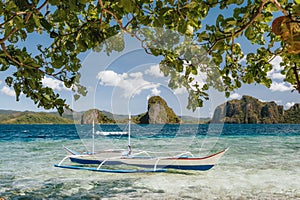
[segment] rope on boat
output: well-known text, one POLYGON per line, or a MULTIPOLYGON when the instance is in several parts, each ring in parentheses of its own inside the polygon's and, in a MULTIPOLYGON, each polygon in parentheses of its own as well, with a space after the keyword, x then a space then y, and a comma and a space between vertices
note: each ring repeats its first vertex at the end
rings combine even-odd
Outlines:
POLYGON ((108 158, 104 160, 99 164, 99 166, 97 168, 98 171, 106 161, 110 159, 108 158))
POLYGON ((97 168, 97 170, 101 170, 99 169, 103 166, 101 165, 104 165, 104 163, 111 159, 116 159, 120 157, 110 157, 112 158, 108 158, 102 161, 97 168))
MULTIPOLYGON (((154 157, 150 155, 153 154, 159 154, 174 153, 179 153, 179 151, 174 151, 162 152, 146 151, 142 151, 137 153, 131 154, 134 155, 139 155, 144 153, 145 154, 150 157, 154 157)), ((187 151, 188 152, 182 152, 184 153, 177 154, 171 157, 177 158, 175 157, 179 157, 185 155, 190 155, 191 157, 195 157, 191 152, 187 151)))
POLYGON ((160 160, 160 158, 157 158, 157 159, 154 166, 154 171, 156 171, 158 163, 160 160))

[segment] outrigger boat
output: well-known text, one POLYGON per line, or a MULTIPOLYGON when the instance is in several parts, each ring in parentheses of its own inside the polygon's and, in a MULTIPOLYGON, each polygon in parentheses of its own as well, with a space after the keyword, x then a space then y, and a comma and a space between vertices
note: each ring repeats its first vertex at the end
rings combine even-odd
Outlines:
POLYGON ((130 139, 130 129, 131 119, 129 116, 128 137, 128 145, 127 149, 112 149, 96 152, 94 150, 94 123, 93 126, 93 143, 92 152, 79 153, 65 146, 65 150, 71 154, 62 159, 60 163, 53 166, 57 167, 71 169, 87 170, 100 172, 123 173, 150 172, 165 172, 172 169, 179 170, 198 170, 203 171, 211 169, 225 153, 228 149, 226 149, 211 155, 203 157, 196 157, 190 152, 185 152, 181 153, 171 156, 152 156, 153 153, 158 154, 154 152, 134 150, 134 154, 131 148, 130 139), (74 163, 81 164, 79 165, 63 165, 63 162, 68 159, 74 163), (122 167, 116 169, 112 168, 110 167, 122 167))

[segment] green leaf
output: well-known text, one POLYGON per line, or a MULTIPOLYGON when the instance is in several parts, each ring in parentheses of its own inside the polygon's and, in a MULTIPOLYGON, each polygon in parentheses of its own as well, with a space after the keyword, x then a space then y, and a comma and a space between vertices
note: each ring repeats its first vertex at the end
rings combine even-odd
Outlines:
POLYGON ((21 93, 21 85, 19 83, 15 83, 17 84, 14 84, 14 87, 13 85, 16 96, 16 101, 19 101, 19 97, 21 93))
POLYGON ((38 15, 34 14, 33 13, 33 18, 36 26, 38 27, 41 26, 40 20, 38 15))
POLYGON ((244 2, 244 0, 236 0, 236 4, 239 5, 243 4, 244 2))
POLYGON ((73 42, 67 41, 66 44, 65 44, 68 50, 73 51, 75 48, 75 46, 73 42))
POLYGON ((133 11, 135 7, 132 1, 130 0, 124 0, 120 1, 120 6, 124 8, 125 12, 129 13, 133 11))
POLYGON ((77 101, 80 97, 80 95, 76 94, 74 96, 74 100, 77 101))
POLYGON ((229 18, 225 20, 226 22, 226 24, 232 25, 236 25, 237 21, 233 18, 229 18))
POLYGON ((49 3, 52 5, 59 5, 60 4, 60 0, 49 0, 49 3))
POLYGON ((65 100, 61 99, 57 99, 56 101, 55 99, 55 104, 60 105, 64 105, 65 104, 65 100))
POLYGON ((13 43, 17 43, 19 39, 18 38, 17 34, 12 34, 14 35, 11 35, 8 39, 9 42, 13 43))
POLYGON ((207 84, 204 84, 202 88, 204 90, 208 90, 209 88, 207 84))
POLYGON ((246 36, 248 40, 253 40, 256 36, 255 31, 253 31, 251 27, 248 27, 245 32, 245 36, 246 36))
POLYGON ((24 26, 24 21, 20 16, 16 16, 14 19, 14 23, 15 23, 17 28, 20 29, 22 29, 24 26))
POLYGON ((53 16, 53 21, 56 22, 58 22, 66 20, 66 11, 62 10, 63 9, 59 9, 54 12, 52 18, 53 16))
POLYGON ((58 35, 55 31, 51 31, 50 36, 50 38, 56 38, 58 35))
POLYGON ((44 18, 41 18, 40 21, 41 25, 48 31, 50 31, 52 29, 52 25, 44 18))
POLYGON ((46 67, 46 74, 47 74, 51 75, 54 71, 54 69, 49 67, 46 67))
POLYGON ((22 30, 19 31, 19 32, 21 40, 23 40, 23 41, 27 38, 27 34, 26 31, 22 30))
POLYGON ((197 75, 198 74, 197 69, 194 65, 192 66, 191 67, 191 72, 193 75, 197 75))
POLYGON ((189 36, 193 35, 194 29, 194 27, 190 25, 187 25, 187 28, 185 34, 187 35, 191 35, 189 36))
POLYGON ((239 80, 235 80, 235 83, 238 89, 239 88, 241 87, 241 82, 239 80))
POLYGON ((7 1, 6 6, 5 5, 6 10, 13 10, 17 8, 16 4, 12 1, 7 1))
POLYGON ((6 84, 10 87, 11 87, 13 82, 13 78, 9 76, 5 79, 6 84))
POLYGON ((225 97, 228 98, 230 97, 230 92, 226 91, 225 93, 225 97))
POLYGON ((77 0, 78 2, 84 5, 90 1, 88 0, 77 0))
POLYGON ((26 29, 28 33, 30 33, 34 32, 35 25, 34 20, 30 19, 26 25, 25 26, 26 29))

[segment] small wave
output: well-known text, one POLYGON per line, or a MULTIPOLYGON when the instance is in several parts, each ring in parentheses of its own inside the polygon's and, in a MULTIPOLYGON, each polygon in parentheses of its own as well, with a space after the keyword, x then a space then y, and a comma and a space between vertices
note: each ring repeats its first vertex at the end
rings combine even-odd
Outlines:
POLYGON ((48 136, 44 135, 31 135, 27 136, 27 138, 46 138, 48 136))

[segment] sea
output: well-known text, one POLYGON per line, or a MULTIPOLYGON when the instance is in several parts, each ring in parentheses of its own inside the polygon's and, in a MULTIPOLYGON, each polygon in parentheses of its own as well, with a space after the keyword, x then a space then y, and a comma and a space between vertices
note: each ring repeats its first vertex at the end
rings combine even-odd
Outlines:
MULTIPOLYGON (((207 171, 172 171, 164 173, 132 173, 128 174, 108 173, 57 168, 53 165, 59 163, 68 153, 62 147, 66 146, 79 152, 92 151, 92 125, 48 125, 0 125, 0 199, 22 200, 27 199, 144 199, 242 199, 300 199, 300 125, 280 124, 269 125, 259 124, 248 125, 244 124, 213 124, 147 125, 131 125, 131 144, 133 153, 136 150, 146 150, 154 154, 166 152, 190 152, 194 155, 201 156, 212 154, 227 148, 229 149, 213 168, 207 171)), ((128 136, 108 136, 94 135, 94 148, 98 150, 122 148, 126 149, 128 141, 128 136)), ((97 125, 94 131, 126 131, 129 127, 125 125, 97 125)))

